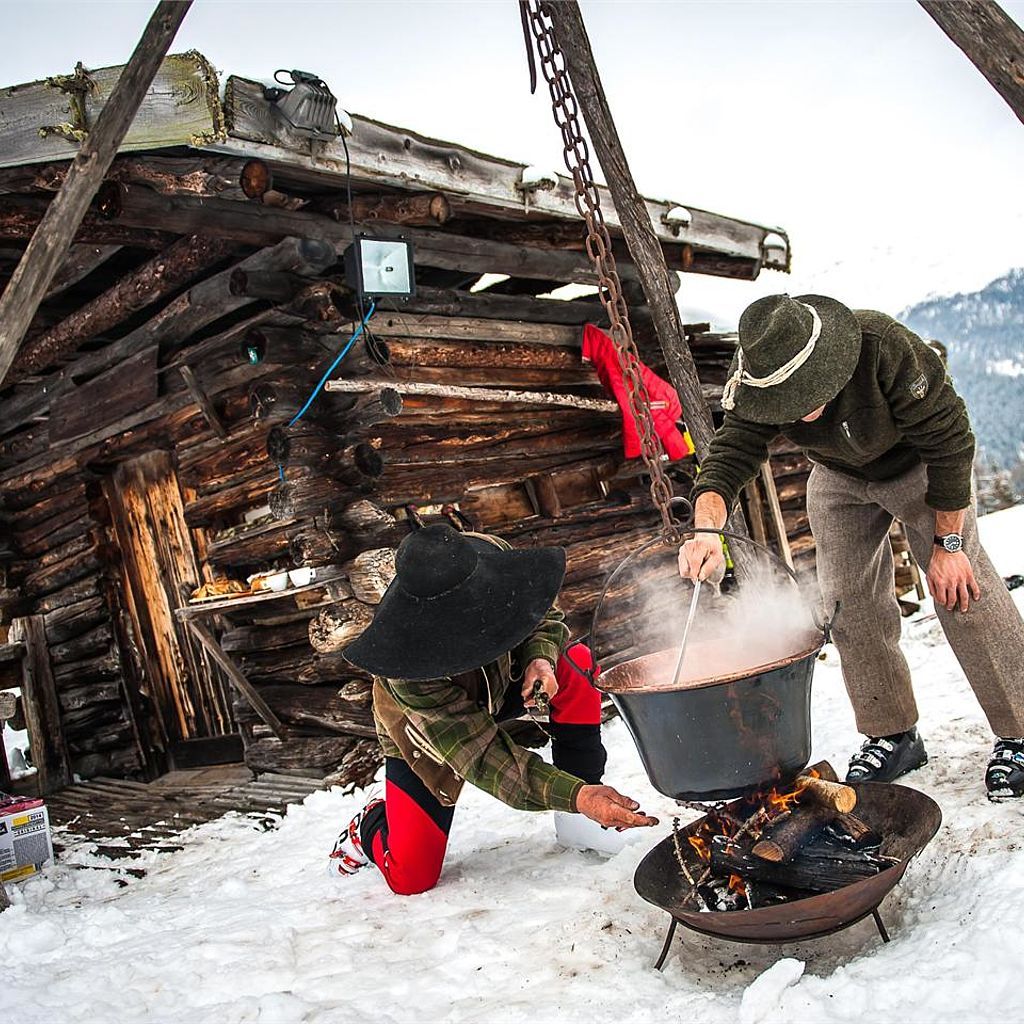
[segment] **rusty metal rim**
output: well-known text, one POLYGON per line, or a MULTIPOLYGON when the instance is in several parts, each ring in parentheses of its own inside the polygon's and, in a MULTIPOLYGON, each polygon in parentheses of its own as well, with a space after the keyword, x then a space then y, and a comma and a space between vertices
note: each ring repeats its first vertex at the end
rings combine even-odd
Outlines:
POLYGON ((602 691, 612 694, 649 694, 699 690, 740 681, 788 666, 818 653, 824 645, 825 641, 824 637, 816 637, 812 645, 799 652, 766 664, 753 666, 721 676, 677 686, 643 686, 645 687, 607 685, 608 677, 638 662, 655 657, 663 652, 642 656, 618 665, 595 678, 594 685, 602 691))

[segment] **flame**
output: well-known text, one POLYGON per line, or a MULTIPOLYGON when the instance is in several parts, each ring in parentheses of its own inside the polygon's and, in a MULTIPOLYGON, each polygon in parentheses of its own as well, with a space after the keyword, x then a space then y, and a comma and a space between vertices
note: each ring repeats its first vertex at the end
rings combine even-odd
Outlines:
POLYGON ((711 856, 710 847, 706 841, 698 835, 692 835, 687 838, 691 846, 696 852, 701 861, 706 863, 710 862, 711 856))
POLYGON ((734 873, 729 875, 728 888, 729 890, 741 896, 746 896, 746 886, 742 878, 737 874, 734 873))

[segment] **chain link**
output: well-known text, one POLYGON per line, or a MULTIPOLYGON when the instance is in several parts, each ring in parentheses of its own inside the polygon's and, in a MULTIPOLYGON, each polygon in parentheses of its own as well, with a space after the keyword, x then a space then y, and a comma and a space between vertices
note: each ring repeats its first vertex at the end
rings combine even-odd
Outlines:
POLYGON ((680 528, 671 515, 672 487, 663 467, 664 450, 653 421, 649 394, 641 374, 641 365, 612 249, 612 244, 600 203, 600 196, 591 168, 589 147, 581 128, 579 107, 572 89, 563 54, 555 38, 549 3, 542 0, 531 0, 527 6, 530 26, 540 60, 541 71, 549 89, 554 117, 562 136, 564 161, 575 185, 575 205, 587 228, 585 249, 596 270, 598 296, 609 317, 610 333, 616 349, 621 375, 626 385, 630 413, 640 439, 641 457, 649 475, 652 501, 660 514, 665 538, 676 541, 680 536, 680 528))

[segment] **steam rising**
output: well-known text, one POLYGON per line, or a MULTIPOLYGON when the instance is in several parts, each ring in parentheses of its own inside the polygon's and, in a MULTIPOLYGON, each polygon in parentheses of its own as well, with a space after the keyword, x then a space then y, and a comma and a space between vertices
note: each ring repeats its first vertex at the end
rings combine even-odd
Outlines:
MULTIPOLYGON (((719 593, 715 585, 703 584, 679 682, 693 685, 725 676, 752 674, 753 670, 800 653, 813 646, 820 637, 811 613, 812 594, 804 594, 790 578, 766 563, 752 558, 744 560, 742 583, 729 594, 719 593)), ((626 688, 670 687, 692 593, 692 582, 679 578, 673 558, 661 552, 651 564, 638 564, 628 578, 619 579, 610 591, 595 640, 610 656, 608 667, 636 658, 665 652, 645 663, 642 674, 627 673, 622 680, 626 688)), ((614 674, 605 676, 604 685, 615 690, 614 674)))

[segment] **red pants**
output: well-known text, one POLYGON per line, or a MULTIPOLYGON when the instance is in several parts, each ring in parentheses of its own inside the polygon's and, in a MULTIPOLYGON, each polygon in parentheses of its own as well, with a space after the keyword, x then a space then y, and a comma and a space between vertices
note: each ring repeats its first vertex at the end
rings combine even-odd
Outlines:
MULTIPOLYGON (((387 757, 385 803, 364 816, 361 831, 362 844, 395 894, 408 895, 422 893, 434 887, 440 876, 455 808, 442 806, 403 759, 387 757)), ((555 667, 559 690, 551 702, 550 729, 553 739, 553 760, 556 766, 591 783, 599 782, 604 768, 604 749, 600 739, 601 695, 563 656, 555 667)), ((569 649, 574 663, 588 670, 592 663, 588 647, 578 643, 569 649)), ((514 717, 522 706, 520 694, 510 694, 500 717, 514 717)))

